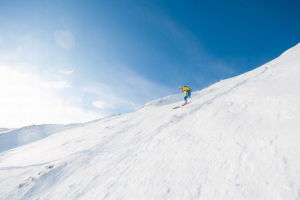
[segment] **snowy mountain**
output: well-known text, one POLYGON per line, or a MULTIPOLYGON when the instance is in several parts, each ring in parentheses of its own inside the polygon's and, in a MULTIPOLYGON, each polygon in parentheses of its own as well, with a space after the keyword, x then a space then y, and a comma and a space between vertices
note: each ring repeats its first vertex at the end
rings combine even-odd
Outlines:
POLYGON ((246 199, 251 200, 300 200, 300 67, 300 46, 299 44, 274 60, 254 70, 236 77, 221 81, 199 92, 194 92, 192 102, 173 111, 172 107, 182 104, 182 95, 174 95, 148 103, 141 109, 132 113, 115 116, 57 133, 35 142, 4 152, 0 154, 0 200, 7 200, 101 200, 114 200, 118 199, 131 200, 158 200, 162 199, 179 200, 236 200, 246 199))
POLYGON ((8 131, 10 129, 4 128, 0 128, 0 134, 3 132, 8 131))
POLYGON ((17 129, 4 129, 0 130, 0 152, 6 151, 10 149, 36 141, 58 132, 76 127, 77 127, 82 124, 70 124, 66 125, 52 124, 45 124, 43 125, 35 125, 24 127, 17 129))

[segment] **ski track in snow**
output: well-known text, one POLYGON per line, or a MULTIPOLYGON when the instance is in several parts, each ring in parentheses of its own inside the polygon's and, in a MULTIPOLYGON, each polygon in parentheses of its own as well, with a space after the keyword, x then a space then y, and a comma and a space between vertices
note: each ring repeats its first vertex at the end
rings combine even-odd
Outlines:
POLYGON ((149 103, 136 112, 114 116, 60 132, 34 142, 0 153, 0 200, 89 200, 93 199, 110 200, 122 199, 127 200, 143 199, 148 200, 203 200, 266 200, 300 200, 300 194, 300 124, 300 78, 300 45, 297 45, 274 60, 257 69, 233 78, 221 81, 201 91, 193 93, 192 101, 189 105, 173 110, 172 108, 181 103, 182 95, 172 95, 149 103))

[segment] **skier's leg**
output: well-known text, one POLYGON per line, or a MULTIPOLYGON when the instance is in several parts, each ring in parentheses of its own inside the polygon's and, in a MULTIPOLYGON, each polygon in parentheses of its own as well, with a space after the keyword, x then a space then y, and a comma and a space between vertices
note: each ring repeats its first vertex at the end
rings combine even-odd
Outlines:
POLYGON ((185 104, 187 101, 188 95, 187 95, 185 97, 184 95, 185 104))

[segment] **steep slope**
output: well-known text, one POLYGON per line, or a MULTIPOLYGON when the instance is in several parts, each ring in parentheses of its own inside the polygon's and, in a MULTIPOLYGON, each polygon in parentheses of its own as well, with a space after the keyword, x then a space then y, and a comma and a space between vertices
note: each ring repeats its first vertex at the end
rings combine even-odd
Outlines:
POLYGON ((208 200, 229 199, 270 199, 275 200, 300 199, 300 102, 300 44, 283 54, 278 58, 250 72, 215 84, 201 91, 193 93, 193 101, 188 105, 172 111, 172 107, 180 104, 180 95, 171 96, 149 103, 136 112, 112 117, 80 127, 55 134, 44 139, 0 154, 0 199, 18 200, 47 199, 59 200, 124 199, 129 200, 133 199, 208 200))

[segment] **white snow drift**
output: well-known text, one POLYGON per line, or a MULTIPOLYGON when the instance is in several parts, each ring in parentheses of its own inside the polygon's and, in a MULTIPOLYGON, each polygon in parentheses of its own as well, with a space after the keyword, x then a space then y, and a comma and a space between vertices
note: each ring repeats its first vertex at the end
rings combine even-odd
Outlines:
POLYGON ((158 200, 162 199, 179 200, 239 200, 243 199, 252 200, 293 200, 300 199, 300 55, 300 45, 297 45, 276 59, 246 74, 219 82, 201 91, 193 93, 193 101, 186 106, 175 110, 171 108, 182 103, 181 95, 175 95, 151 102, 136 112, 112 117, 80 127, 55 134, 44 139, 0 154, 0 200, 7 200, 108 200, 158 200))

